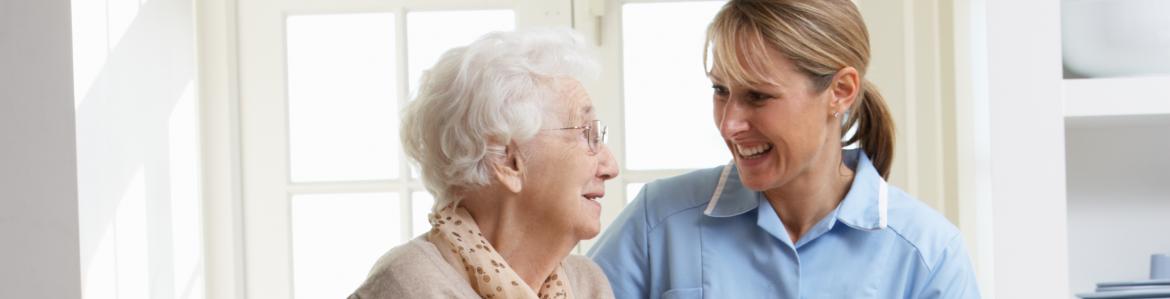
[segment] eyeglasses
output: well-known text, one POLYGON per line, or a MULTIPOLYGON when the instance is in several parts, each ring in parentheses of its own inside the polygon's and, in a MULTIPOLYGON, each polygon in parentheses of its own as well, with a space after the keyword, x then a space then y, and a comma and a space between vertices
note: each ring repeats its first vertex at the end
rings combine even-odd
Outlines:
POLYGON ((608 127, 603 124, 600 120, 593 120, 582 126, 571 127, 551 129, 549 130, 564 130, 583 129, 583 133, 586 139, 591 154, 597 154, 599 145, 607 143, 607 135, 608 127))

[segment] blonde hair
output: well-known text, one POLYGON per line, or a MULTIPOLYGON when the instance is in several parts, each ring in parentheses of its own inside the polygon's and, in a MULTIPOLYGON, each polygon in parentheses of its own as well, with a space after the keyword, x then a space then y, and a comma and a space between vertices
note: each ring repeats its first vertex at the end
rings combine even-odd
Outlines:
POLYGON ((854 67, 861 77, 862 91, 847 112, 847 119, 842 125, 842 139, 848 128, 857 126, 857 131, 845 144, 860 142, 861 149, 867 154, 882 177, 888 177, 894 151, 894 125, 883 98, 874 85, 864 78, 870 56, 868 33, 857 7, 850 0, 732 0, 723 6, 708 29, 704 54, 704 65, 711 65, 707 59, 712 56, 714 65, 718 65, 726 80, 745 85, 771 83, 761 71, 767 62, 757 57, 765 57, 770 48, 785 55, 796 67, 810 78, 816 91, 822 91, 828 88, 834 75, 845 67, 854 67), (749 65, 741 65, 741 61, 749 65))

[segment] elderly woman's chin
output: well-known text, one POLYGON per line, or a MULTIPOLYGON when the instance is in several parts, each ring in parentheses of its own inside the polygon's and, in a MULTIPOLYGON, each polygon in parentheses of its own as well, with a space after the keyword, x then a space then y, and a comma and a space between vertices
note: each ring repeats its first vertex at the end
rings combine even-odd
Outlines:
POLYGON ((601 206, 599 202, 600 198, 595 199, 581 198, 581 209, 580 218, 577 235, 580 240, 587 240, 596 237, 600 231, 600 218, 601 206))

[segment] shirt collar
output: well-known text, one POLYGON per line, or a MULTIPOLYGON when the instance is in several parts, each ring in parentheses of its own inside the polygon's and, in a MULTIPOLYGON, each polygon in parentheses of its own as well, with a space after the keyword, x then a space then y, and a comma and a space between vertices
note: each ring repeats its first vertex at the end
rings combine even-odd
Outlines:
POLYGON ((884 229, 887 225, 888 209, 888 184, 875 169, 867 155, 860 150, 846 150, 844 154, 845 163, 854 169, 854 178, 849 191, 838 207, 837 217, 839 221, 855 229, 871 231, 884 229))
POLYGON ((704 213, 709 216, 722 218, 736 216, 758 208, 760 192, 754 191, 747 188, 742 185, 734 159, 729 164, 724 166, 715 190, 704 213))
MULTIPOLYGON (((842 156, 845 164, 854 169, 855 175, 849 191, 834 213, 839 221, 855 229, 871 231, 884 229, 887 225, 888 185, 876 170, 867 155, 859 149, 844 150, 842 156)), ((761 193, 744 187, 739 178, 737 168, 732 160, 724 169, 719 178, 716 189, 703 214, 713 217, 733 217, 760 207, 761 193)))

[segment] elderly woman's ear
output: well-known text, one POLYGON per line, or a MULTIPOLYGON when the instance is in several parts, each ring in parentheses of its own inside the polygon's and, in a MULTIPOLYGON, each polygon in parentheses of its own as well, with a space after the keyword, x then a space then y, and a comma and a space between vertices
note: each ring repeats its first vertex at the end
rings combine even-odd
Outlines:
POLYGON ((496 156, 490 160, 492 171, 495 177, 505 188, 514 193, 519 193, 522 189, 524 162, 522 158, 518 153, 517 148, 517 144, 513 141, 504 147, 503 156, 496 156))

